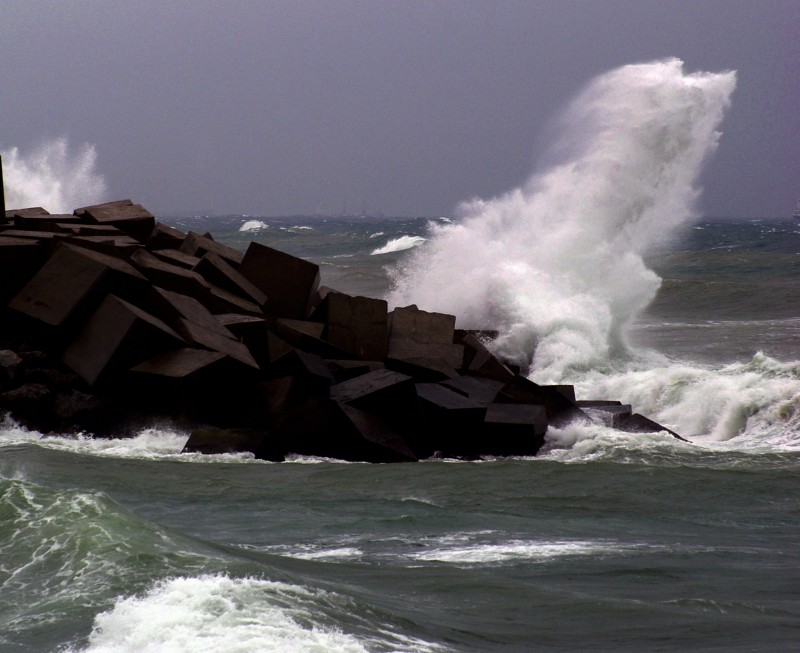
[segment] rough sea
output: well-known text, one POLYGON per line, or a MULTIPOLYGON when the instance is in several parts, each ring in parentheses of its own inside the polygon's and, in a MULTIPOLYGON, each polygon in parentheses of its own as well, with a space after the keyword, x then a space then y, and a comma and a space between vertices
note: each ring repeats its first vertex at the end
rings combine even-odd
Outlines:
POLYGON ((308 458, 273 464, 238 455, 180 455, 187 435, 166 422, 110 440, 29 433, 7 420, 0 427, 0 650, 4 653, 76 652, 501 651, 797 651, 800 646, 800 223, 755 217, 721 220, 692 216, 698 170, 718 139, 717 130, 734 83, 729 74, 685 76, 674 61, 620 69, 598 79, 569 110, 590 124, 560 159, 541 168, 525 186, 502 197, 468 203, 448 217, 403 218, 367 217, 158 216, 165 222, 243 248, 252 239, 320 263, 324 284, 349 292, 457 314, 460 326, 500 328, 497 351, 518 361, 536 381, 573 383, 580 399, 617 398, 691 440, 683 443, 664 433, 627 435, 598 424, 550 428, 543 451, 535 458, 372 465, 308 458))

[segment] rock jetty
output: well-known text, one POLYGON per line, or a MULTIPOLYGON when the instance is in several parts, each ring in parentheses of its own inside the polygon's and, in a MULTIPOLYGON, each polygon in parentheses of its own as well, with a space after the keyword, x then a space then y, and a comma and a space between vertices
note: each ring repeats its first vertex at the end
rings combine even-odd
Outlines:
POLYGON ((314 455, 354 461, 387 462, 413 461, 434 456, 466 458, 537 454, 549 426, 601 417, 613 428, 637 432, 668 430, 616 401, 576 401, 573 386, 541 386, 520 375, 519 370, 494 356, 486 345, 497 333, 455 329, 455 317, 407 306, 389 311, 385 300, 351 295, 321 286, 318 265, 252 241, 244 253, 215 241, 211 234, 186 233, 158 222, 143 206, 124 200, 76 209, 73 214, 50 214, 40 207, 6 211, 0 222, 0 408, 20 423, 43 432, 87 431, 98 436, 116 436, 162 416, 192 431, 183 451, 210 453, 247 451, 259 458, 280 461, 288 454, 314 455))

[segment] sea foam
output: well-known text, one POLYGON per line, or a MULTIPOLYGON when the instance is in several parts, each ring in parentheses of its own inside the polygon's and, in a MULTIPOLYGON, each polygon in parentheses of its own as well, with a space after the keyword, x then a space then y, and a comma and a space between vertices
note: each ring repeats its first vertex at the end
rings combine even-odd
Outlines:
POLYGON ((333 629, 315 625, 304 627, 296 620, 295 615, 308 622, 312 614, 300 607, 307 602, 313 605, 314 593, 298 586, 252 578, 235 579, 224 575, 207 575, 197 577, 168 579, 157 583, 144 595, 121 598, 110 611, 97 615, 86 653, 134 652, 227 651, 278 651, 283 652, 316 650, 349 653, 364 653, 368 649, 354 637, 333 629))
POLYGON ((96 171, 96 154, 94 146, 87 144, 72 151, 66 139, 60 138, 43 144, 26 154, 22 154, 17 147, 1 150, 6 207, 10 209, 40 206, 52 213, 71 213, 75 208, 102 202, 106 191, 105 179, 96 171))
POLYGON ((534 370, 538 380, 558 381, 630 353, 625 334, 631 321, 654 297, 661 279, 644 264, 642 256, 653 246, 665 240, 693 216, 698 190, 694 184, 704 161, 716 147, 720 135, 717 131, 735 84, 735 72, 684 74, 682 61, 673 59, 623 67, 597 77, 566 109, 546 164, 521 187, 490 200, 475 200, 460 206, 457 224, 431 224, 432 239, 409 256, 392 273, 393 289, 387 298, 392 306, 414 303, 425 309, 456 314, 460 327, 499 327, 501 334, 495 345, 502 354, 534 370))

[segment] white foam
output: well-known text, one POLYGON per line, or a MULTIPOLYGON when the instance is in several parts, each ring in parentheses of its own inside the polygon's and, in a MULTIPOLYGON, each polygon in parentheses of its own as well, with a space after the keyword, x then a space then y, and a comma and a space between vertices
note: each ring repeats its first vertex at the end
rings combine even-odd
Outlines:
POLYGON ((603 554, 618 554, 637 548, 633 545, 621 545, 620 543, 601 540, 589 541, 568 540, 558 541, 510 540, 505 542, 473 543, 432 549, 412 554, 408 557, 419 561, 453 563, 451 564, 488 564, 518 561, 545 562, 564 557, 589 556, 603 554))
POLYGON ((371 255, 379 255, 391 253, 408 250, 418 246, 427 241, 426 239, 420 236, 415 236, 405 235, 391 240, 383 247, 372 250, 371 255))
POLYGON ((199 577, 167 579, 158 583, 143 595, 119 599, 111 610, 97 615, 86 653, 162 653, 207 652, 326 651, 348 653, 364 653, 368 650, 358 639, 329 626, 322 626, 312 610, 315 600, 324 594, 293 585, 251 578, 236 579, 221 575, 208 575, 199 577), (308 626, 301 625, 300 621, 315 624, 308 626))
POLYGON ((760 447, 772 450, 800 450, 800 361, 780 362, 758 352, 750 361, 715 367, 678 363, 648 367, 633 366, 629 370, 611 371, 595 371, 584 375, 576 384, 576 393, 579 397, 592 398, 624 397, 626 403, 631 403, 636 411, 648 415, 684 436, 705 444, 727 442, 727 447, 754 450, 760 447))
POLYGON ((705 158, 717 147, 719 125, 735 85, 734 72, 684 74, 681 60, 670 60, 622 67, 594 79, 566 110, 550 157, 551 163, 532 176, 524 186, 494 199, 473 201, 459 207, 460 219, 454 224, 431 224, 432 239, 402 262, 392 275, 393 289, 388 298, 392 306, 416 303, 422 308, 456 314, 461 327, 498 327, 502 333, 496 344, 501 353, 554 379, 600 366, 626 352, 626 327, 655 295, 661 279, 644 265, 642 255, 692 217, 698 192, 694 185, 705 158))
POLYGON ((23 155, 16 146, 0 152, 2 159, 6 207, 10 209, 40 206, 52 213, 70 213, 76 208, 101 202, 106 192, 105 180, 96 170, 96 154, 94 146, 86 144, 71 152, 67 139, 61 138, 45 143, 23 155))
POLYGON ((166 426, 145 428, 130 437, 112 438, 95 438, 87 434, 44 435, 36 431, 30 431, 17 425, 10 418, 0 425, 0 447, 13 446, 20 444, 34 444, 45 448, 101 457, 156 460, 166 460, 190 463, 243 463, 272 464, 266 461, 256 460, 251 453, 229 454, 219 454, 181 453, 188 437, 188 433, 166 426))
POLYGON ((239 231, 241 232, 260 231, 258 230, 268 229, 269 227, 266 223, 260 220, 247 220, 240 226, 239 231))

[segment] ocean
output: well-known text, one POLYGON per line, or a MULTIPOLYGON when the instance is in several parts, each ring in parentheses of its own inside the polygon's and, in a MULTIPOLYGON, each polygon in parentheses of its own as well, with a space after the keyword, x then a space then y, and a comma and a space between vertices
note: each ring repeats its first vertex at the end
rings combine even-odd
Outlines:
POLYGON ((349 292, 455 313, 459 326, 498 328, 495 350, 518 362, 535 381, 573 383, 579 399, 617 398, 689 439, 684 443, 665 433, 627 434, 596 423, 551 427, 537 457, 376 465, 299 457, 275 464, 240 455, 179 454, 188 435, 165 422, 105 440, 28 432, 7 419, 0 425, 0 650, 4 653, 77 652, 436 651, 797 651, 800 633, 800 224, 756 216, 725 220, 697 217, 695 179, 719 136, 717 130, 734 83, 729 74, 684 76, 674 61, 616 70, 591 85, 568 112, 591 124, 557 161, 545 165, 522 187, 497 198, 468 202, 449 216, 402 218, 366 216, 159 216, 165 222, 244 249, 251 239, 320 263, 324 284, 349 292))
MULTIPOLYGON (((800 639, 800 361, 800 283, 800 225, 766 220, 698 221, 679 240, 652 255, 652 266, 664 280, 656 300, 630 329, 638 347, 656 347, 663 365, 573 378, 580 397, 609 392, 688 437, 690 445, 663 435, 626 435, 598 425, 551 429, 544 453, 532 459, 375 465, 302 458, 276 465, 240 456, 180 455, 186 436, 163 423, 118 440, 42 436, 5 423, 0 442, 0 650, 12 652, 69 651, 515 651, 795 650, 800 639)), ((226 216, 166 219, 178 227, 213 232, 219 240, 241 247, 252 239, 320 262, 325 283, 343 290, 378 296, 389 291, 388 269, 427 243, 434 218, 261 218, 226 216)))

